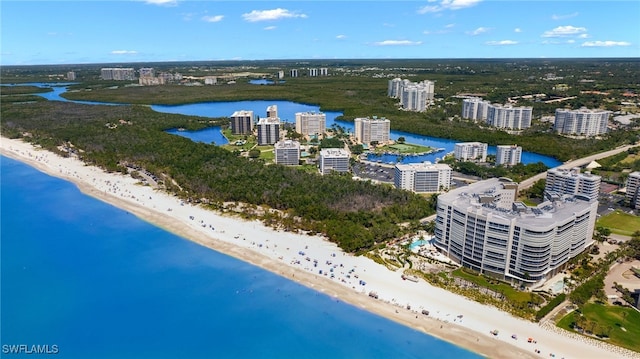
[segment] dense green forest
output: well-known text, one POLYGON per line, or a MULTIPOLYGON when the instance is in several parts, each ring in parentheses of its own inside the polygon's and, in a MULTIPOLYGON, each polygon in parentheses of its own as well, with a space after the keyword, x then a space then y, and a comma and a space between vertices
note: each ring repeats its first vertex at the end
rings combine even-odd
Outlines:
POLYGON ((125 164, 140 166, 154 174, 163 181, 168 190, 190 201, 201 202, 218 209, 223 208, 225 202, 239 202, 255 205, 264 205, 280 211, 279 224, 291 229, 295 228, 325 233, 347 251, 367 250, 376 244, 400 235, 403 229, 399 224, 409 222, 416 228, 419 219, 434 212, 423 197, 387 186, 378 186, 365 182, 352 180, 350 176, 340 175, 322 176, 279 165, 266 165, 261 161, 239 157, 227 150, 165 133, 167 129, 181 127, 193 129, 212 124, 206 118, 157 113, 144 106, 115 106, 85 105, 72 103, 39 101, 35 103, 2 102, 2 136, 19 137, 28 132, 24 139, 52 151, 59 152, 58 147, 63 144, 76 148, 81 159, 109 170, 126 172, 125 164), (117 128, 108 128, 108 124, 117 124, 117 128))

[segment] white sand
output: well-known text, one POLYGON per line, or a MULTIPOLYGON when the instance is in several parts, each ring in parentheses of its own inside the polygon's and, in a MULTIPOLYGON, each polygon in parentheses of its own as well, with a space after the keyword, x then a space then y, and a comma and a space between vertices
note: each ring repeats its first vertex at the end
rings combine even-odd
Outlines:
POLYGON ((273 230, 256 221, 246 221, 181 202, 178 198, 142 185, 136 179, 118 174, 110 174, 72 158, 64 158, 47 151, 40 150, 27 143, 1 137, 0 148, 2 154, 26 163, 44 172, 73 182, 85 193, 128 211, 151 223, 208 247, 246 261, 352 304, 491 358, 525 358, 548 357, 565 358, 614 358, 631 357, 640 358, 640 354, 576 335, 547 325, 543 326, 516 318, 493 307, 480 304, 420 281, 416 282, 401 280, 401 271, 395 272, 364 257, 357 257, 343 252, 334 244, 319 236, 308 236, 273 230), (368 297, 370 290, 380 295, 378 300, 368 297), (492 336, 489 331, 499 329, 499 336, 492 336), (527 343, 528 336, 534 338, 538 343, 527 343), (422 309, 429 310, 429 317, 421 314, 422 309), (518 339, 512 339, 511 334, 516 334, 518 339))

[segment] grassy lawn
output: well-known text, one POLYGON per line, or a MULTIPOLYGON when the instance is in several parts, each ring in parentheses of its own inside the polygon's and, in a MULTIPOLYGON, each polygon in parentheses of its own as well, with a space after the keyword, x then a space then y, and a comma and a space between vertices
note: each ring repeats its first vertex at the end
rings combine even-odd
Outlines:
POLYGON ((527 303, 531 298, 532 293, 518 291, 509 285, 508 284, 499 282, 495 283, 490 283, 486 277, 472 274, 466 272, 459 268, 452 273, 453 275, 472 282, 481 287, 487 288, 497 292, 500 292, 506 296, 510 301, 520 303, 527 303))
POLYGON ((265 160, 268 161, 275 161, 275 157, 274 146, 264 145, 262 146, 255 146, 255 150, 256 149, 260 150, 261 154, 260 153, 260 158, 265 160))
POLYGON ((596 226, 600 226, 608 228, 614 233, 622 235, 629 236, 636 231, 640 230, 640 216, 636 216, 617 210, 616 210, 606 215, 601 217, 597 221, 596 226))
POLYGON ((400 144, 388 145, 377 148, 375 152, 394 152, 402 154, 408 154, 429 152, 433 150, 433 148, 427 146, 423 146, 415 144, 403 143, 405 144, 400 144))
MULTIPOLYGON (((608 334, 609 338, 607 342, 638 352, 640 352, 640 318, 640 312, 633 309, 619 306, 604 305, 592 303, 588 303, 583 308, 582 313, 587 320, 585 326, 587 330, 599 334, 603 333, 608 334)), ((566 330, 573 331, 572 325, 581 313, 574 311, 563 317, 557 325, 566 330)))
POLYGON ((256 145, 256 141, 255 136, 245 135, 236 135, 232 134, 231 129, 227 128, 222 131, 224 136, 226 137, 229 142, 228 144, 221 146, 221 147, 230 151, 238 150, 242 151, 243 150, 250 150, 256 145), (245 144, 241 145, 242 146, 235 145, 235 142, 239 140, 246 140, 245 144))

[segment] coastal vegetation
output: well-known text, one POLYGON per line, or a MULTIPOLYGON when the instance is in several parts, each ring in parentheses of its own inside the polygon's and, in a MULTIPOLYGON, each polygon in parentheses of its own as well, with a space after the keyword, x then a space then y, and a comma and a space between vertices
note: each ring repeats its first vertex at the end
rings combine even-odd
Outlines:
POLYGON ((26 106, 3 103, 1 128, 4 136, 24 139, 49 150, 66 155, 74 155, 86 162, 111 171, 127 172, 127 165, 140 167, 158 177, 165 188, 188 201, 199 202, 220 209, 231 201, 271 208, 281 213, 279 227, 288 222, 291 230, 304 230, 323 233, 345 250, 351 252, 366 251, 376 244, 396 237, 418 226, 419 220, 433 213, 426 200, 421 196, 386 186, 378 186, 362 181, 353 181, 350 176, 340 175, 324 176, 278 165, 265 166, 263 160, 247 158, 213 145, 194 142, 186 138, 169 134, 165 130, 175 128, 193 130, 212 125, 211 120, 198 117, 158 113, 145 106, 112 106, 43 101, 26 106), (400 227, 398 223, 410 223, 400 227))

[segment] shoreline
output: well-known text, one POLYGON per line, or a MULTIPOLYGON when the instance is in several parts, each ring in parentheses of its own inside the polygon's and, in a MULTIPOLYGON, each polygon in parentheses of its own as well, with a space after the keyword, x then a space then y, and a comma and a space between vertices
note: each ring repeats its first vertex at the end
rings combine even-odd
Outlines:
POLYGON ((249 263, 347 303, 486 357, 495 358, 539 358, 553 355, 559 358, 640 358, 640 354, 568 332, 516 318, 495 308, 478 303, 428 284, 421 280, 417 283, 402 280, 400 271, 394 272, 363 256, 357 257, 343 252, 334 244, 321 237, 279 231, 266 227, 258 221, 248 221, 181 202, 176 196, 137 184, 137 180, 118 173, 107 173, 73 158, 64 158, 21 141, 1 137, 0 153, 33 167, 42 172, 74 183, 83 193, 127 211, 152 224, 188 240, 249 263), (374 299, 367 294, 371 291, 378 293, 380 299, 374 299), (498 328, 500 335, 494 336, 488 332, 498 328), (527 337, 534 337, 537 343, 527 343, 527 337), (428 316, 421 314, 422 309, 430 311, 428 316), (518 339, 512 339, 511 334, 517 334, 518 339))

